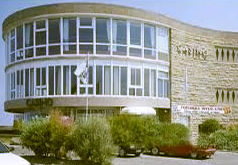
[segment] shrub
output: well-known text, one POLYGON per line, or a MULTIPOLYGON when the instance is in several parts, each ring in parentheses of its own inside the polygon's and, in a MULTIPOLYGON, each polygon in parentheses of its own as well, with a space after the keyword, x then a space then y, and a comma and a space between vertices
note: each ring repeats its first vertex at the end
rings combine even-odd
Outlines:
POLYGON ((30 149, 38 156, 46 156, 49 154, 50 146, 49 141, 50 143, 50 132, 48 128, 49 124, 49 122, 47 119, 39 118, 37 119, 35 119, 30 122, 26 123, 24 123, 22 128, 20 138, 23 146, 24 146, 29 149, 30 149))
POLYGON ((128 147, 132 145, 135 145, 140 147, 144 145, 145 138, 146 132, 146 128, 144 124, 145 124, 142 118, 138 116, 132 115, 123 114, 123 115, 114 116, 110 121, 111 132, 112 134, 114 144, 115 144, 118 146, 124 147, 128 147))
POLYGON ((215 119, 207 119, 209 120, 205 120, 200 126, 199 133, 201 133, 208 134, 208 135, 220 129, 221 128, 219 122, 215 119))
POLYGON ((22 129, 23 122, 22 119, 17 119, 19 120, 14 120, 13 126, 14 130, 19 131, 22 129))
POLYGON ((78 156, 83 160, 85 160, 93 163, 102 164, 110 164, 112 156, 112 155, 115 151, 115 148, 113 144, 109 126, 107 122, 104 118, 96 118, 92 117, 87 120, 89 121, 81 120, 77 125, 77 126, 72 134, 73 145, 73 149, 78 156))

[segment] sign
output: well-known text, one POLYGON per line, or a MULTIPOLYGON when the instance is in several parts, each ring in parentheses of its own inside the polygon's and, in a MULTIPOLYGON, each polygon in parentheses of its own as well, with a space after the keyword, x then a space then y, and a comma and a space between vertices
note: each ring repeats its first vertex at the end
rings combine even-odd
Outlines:
POLYGON ((186 56, 191 57, 195 59, 204 60, 206 60, 207 56, 207 50, 205 48, 201 48, 200 46, 195 47, 197 46, 190 46, 186 45, 182 46, 183 45, 179 45, 177 46, 176 47, 176 51, 178 55, 182 56, 186 56))
POLYGON ((26 101, 26 105, 30 107, 34 107, 32 106, 37 107, 37 106, 40 107, 52 106, 53 104, 53 100, 50 98, 37 98, 35 99, 27 99, 26 101))
POLYGON ((227 114, 231 113, 231 107, 227 106, 228 107, 214 106, 201 106, 185 105, 177 105, 179 106, 175 107, 173 111, 176 112, 186 113, 187 112, 197 112, 201 113, 205 112, 210 113, 216 113, 227 114))

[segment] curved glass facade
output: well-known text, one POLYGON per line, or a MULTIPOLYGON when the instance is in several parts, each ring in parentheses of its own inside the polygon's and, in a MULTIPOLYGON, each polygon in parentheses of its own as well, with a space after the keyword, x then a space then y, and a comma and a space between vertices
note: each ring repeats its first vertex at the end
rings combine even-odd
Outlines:
POLYGON ((77 96, 81 95, 100 96, 100 95, 115 96, 165 98, 169 98, 169 29, 161 26, 134 20, 121 19, 106 17, 91 17, 87 16, 77 17, 70 16, 70 17, 51 17, 24 23, 12 29, 7 33, 6 42, 6 57, 7 61, 6 76, 7 88, 6 96, 7 100, 12 100, 20 98, 67 96, 77 96), (77 67, 83 62, 87 54, 89 57, 89 78, 87 87, 74 73, 77 67))

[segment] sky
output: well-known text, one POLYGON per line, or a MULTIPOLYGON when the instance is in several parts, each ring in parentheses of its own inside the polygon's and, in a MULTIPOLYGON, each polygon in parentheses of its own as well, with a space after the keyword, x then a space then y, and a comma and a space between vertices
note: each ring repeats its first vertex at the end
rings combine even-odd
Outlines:
POLYGON ((169 17, 179 20, 183 22, 202 27, 225 31, 229 31, 238 32, 238 20, 237 22, 238 14, 237 10, 238 4, 238 0, 0 0, 0 89, 2 89, 0 93, 0 125, 11 125, 13 121, 12 115, 4 112, 5 88, 5 75, 4 71, 5 65, 5 53, 4 42, 2 38, 2 24, 5 18, 16 11, 24 9, 29 7, 47 4, 69 2, 95 2, 104 3, 115 4, 138 8, 154 12, 163 14, 169 17))

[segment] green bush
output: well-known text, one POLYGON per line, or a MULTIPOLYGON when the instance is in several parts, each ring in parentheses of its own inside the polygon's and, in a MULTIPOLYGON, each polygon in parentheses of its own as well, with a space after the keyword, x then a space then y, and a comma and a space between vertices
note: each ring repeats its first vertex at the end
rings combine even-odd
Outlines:
POLYGON ((38 156, 53 156, 57 158, 60 158, 66 156, 67 151, 65 146, 67 141, 68 135, 70 134, 73 122, 72 121, 65 118, 58 112, 55 111, 50 114, 50 118, 48 119, 39 118, 23 124, 23 127, 22 127, 20 139, 21 139, 22 145, 30 149, 38 156))
POLYGON ((50 132, 48 128, 49 124, 49 122, 47 119, 39 118, 37 119, 35 119, 30 122, 26 123, 24 123, 22 128, 20 138, 23 146, 27 148, 32 150, 37 156, 48 156, 50 148, 50 132))
POLYGON ((83 120, 80 121, 77 125, 74 131, 73 131, 71 139, 73 140, 73 149, 78 156, 83 160, 98 164, 109 164, 111 163, 111 159, 115 150, 112 139, 110 131, 110 128, 107 122, 104 118, 96 118, 90 117, 87 121, 83 120))
POLYGON ((120 115, 112 117, 110 121, 110 126, 114 144, 115 144, 118 146, 124 147, 128 147, 132 145, 139 147, 143 146, 146 136, 146 129, 144 121, 140 116, 131 115, 123 114, 124 115, 120 115))
POLYGON ((207 120, 206 120, 201 124, 199 129, 199 133, 208 134, 208 135, 220 129, 221 128, 219 122, 215 119, 209 119, 207 120))

